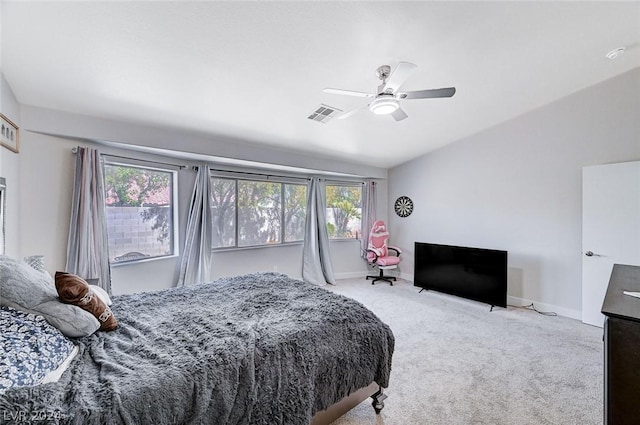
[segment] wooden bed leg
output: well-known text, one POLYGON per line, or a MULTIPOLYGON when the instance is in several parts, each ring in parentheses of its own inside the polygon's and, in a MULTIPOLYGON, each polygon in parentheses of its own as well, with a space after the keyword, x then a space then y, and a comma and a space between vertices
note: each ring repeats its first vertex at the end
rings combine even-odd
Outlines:
POLYGON ((387 395, 383 393, 383 388, 379 386, 379 390, 370 397, 373 399, 372 404, 376 414, 379 414, 384 407, 384 403, 383 402, 387 397, 387 395))
POLYGON ((365 401, 369 398, 376 394, 380 387, 377 383, 373 382, 371 384, 352 393, 346 397, 330 406, 325 410, 316 413, 313 418, 310 425, 329 425, 357 405, 365 401))

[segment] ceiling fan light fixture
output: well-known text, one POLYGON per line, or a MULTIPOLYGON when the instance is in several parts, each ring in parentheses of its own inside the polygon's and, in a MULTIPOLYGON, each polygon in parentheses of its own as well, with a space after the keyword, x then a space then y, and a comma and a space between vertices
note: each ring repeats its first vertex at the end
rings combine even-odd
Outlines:
POLYGON ((372 102, 369 106, 370 111, 378 115, 383 115, 390 114, 394 112, 399 108, 399 104, 397 100, 393 97, 379 97, 372 102))

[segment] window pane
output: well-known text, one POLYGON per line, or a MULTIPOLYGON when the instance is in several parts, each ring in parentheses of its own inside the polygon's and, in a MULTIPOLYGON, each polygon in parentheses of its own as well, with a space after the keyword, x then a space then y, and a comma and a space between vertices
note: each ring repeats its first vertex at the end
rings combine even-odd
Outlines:
POLYGON ((304 230, 306 214, 307 185, 284 184, 284 216, 285 242, 303 241, 304 237, 304 230))
POLYGON ((349 186, 327 185, 326 188, 327 212, 327 227, 330 239, 358 238, 360 231, 361 207, 362 190, 361 186, 349 186))
POLYGON ((105 181, 107 225, 110 261, 118 262, 169 255, 174 253, 173 172, 113 164, 105 164, 105 181))
POLYGON ((235 246, 236 210, 236 181, 231 179, 211 178, 213 198, 212 204, 213 228, 212 244, 214 248, 235 246))
POLYGON ((248 246, 280 243, 281 197, 281 183, 276 183, 238 180, 238 246, 248 246))

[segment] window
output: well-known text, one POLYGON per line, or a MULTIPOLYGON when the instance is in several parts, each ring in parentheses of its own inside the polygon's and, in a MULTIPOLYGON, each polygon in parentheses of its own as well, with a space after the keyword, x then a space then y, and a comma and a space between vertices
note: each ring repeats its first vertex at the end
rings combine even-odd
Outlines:
POLYGON ((215 178, 211 179, 213 196, 212 205, 213 227, 213 242, 212 246, 215 248, 235 246, 236 234, 235 236, 236 222, 236 180, 215 178))
POLYGON ((107 227, 110 262, 117 263, 173 255, 174 253, 175 236, 174 187, 177 173, 172 171, 112 163, 106 163, 104 167, 105 180, 107 227))
POLYGON ((304 238, 307 202, 307 185, 284 184, 284 234, 285 242, 302 241, 304 238))
POLYGON ((327 218, 327 227, 330 239, 355 239, 359 238, 361 227, 362 185, 347 185, 327 184, 326 188, 327 218))
POLYGON ((222 248, 274 245, 302 241, 304 236, 304 225, 306 214, 307 185, 282 182, 237 179, 212 177, 213 248, 222 248))

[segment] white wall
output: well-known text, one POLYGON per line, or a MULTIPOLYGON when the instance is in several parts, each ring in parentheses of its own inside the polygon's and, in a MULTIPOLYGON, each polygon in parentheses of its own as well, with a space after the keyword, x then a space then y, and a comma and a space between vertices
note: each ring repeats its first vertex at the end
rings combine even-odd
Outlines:
POLYGON ((376 178, 387 178, 387 170, 377 167, 372 167, 347 160, 339 160, 313 155, 261 146, 242 140, 227 137, 182 131, 176 129, 155 127, 134 124, 28 106, 22 106, 22 124, 26 130, 64 137, 123 143, 144 147, 164 149, 172 151, 240 160, 299 167, 376 178))
POLYGON ((579 92, 520 117, 389 170, 389 199, 393 202, 399 195, 408 195, 414 200, 414 212, 409 218, 390 217, 390 231, 394 236, 394 242, 407 250, 400 272, 409 279, 413 279, 413 242, 418 241, 509 250, 509 281, 508 294, 513 302, 536 301, 540 307, 555 309, 558 313, 579 319, 581 306, 581 179, 583 166, 627 161, 640 159, 640 67, 620 76, 579 92))
MULTIPOLYGON (((90 141, 73 139, 70 135, 121 142, 135 143, 143 139, 145 143, 158 139, 156 147, 167 148, 168 143, 167 134, 183 151, 192 146, 201 152, 204 144, 208 155, 222 155, 216 148, 217 144, 187 135, 183 144, 180 133, 80 116, 28 107, 22 107, 23 122, 28 130, 24 132, 20 156, 21 164, 20 202, 23 215, 20 228, 21 256, 40 254, 45 256, 45 265, 51 273, 64 268, 65 262, 75 156, 71 152, 72 147, 79 145, 98 146, 103 153, 183 164, 190 164, 187 160, 170 158, 122 149, 112 146, 98 145, 90 141), (40 133, 64 133, 64 137, 40 133), (109 134, 108 128, 114 128, 113 134, 109 134)), ((213 253, 214 271, 211 279, 250 272, 278 270, 293 277, 301 277, 302 245, 260 248, 213 253)), ((173 286, 177 278, 179 258, 167 258, 112 267, 113 293, 127 293, 161 289, 173 286)), ((332 241, 332 260, 337 278, 363 275, 367 272, 366 263, 359 258, 359 247, 356 241, 332 241)), ((326 161, 316 158, 312 160, 299 154, 279 152, 279 160, 287 165, 306 167, 312 164, 318 169, 386 177, 386 171, 338 161, 326 161)), ((184 231, 195 172, 185 168, 178 173, 178 206, 180 229, 180 246, 184 245, 184 231)), ((236 144, 234 148, 242 159, 249 160, 263 159, 271 151, 236 144)), ((378 180, 381 217, 386 217, 386 181, 378 180)))
MULTIPOLYGON (((6 178, 7 190, 6 228, 5 243, 5 253, 10 256, 17 256, 20 251, 20 240, 18 232, 20 219, 19 198, 19 154, 0 146, 0 177, 6 178)), ((6 81, 3 74, 0 71, 0 111, 8 118, 21 128, 20 110, 19 105, 10 87, 6 81)))

